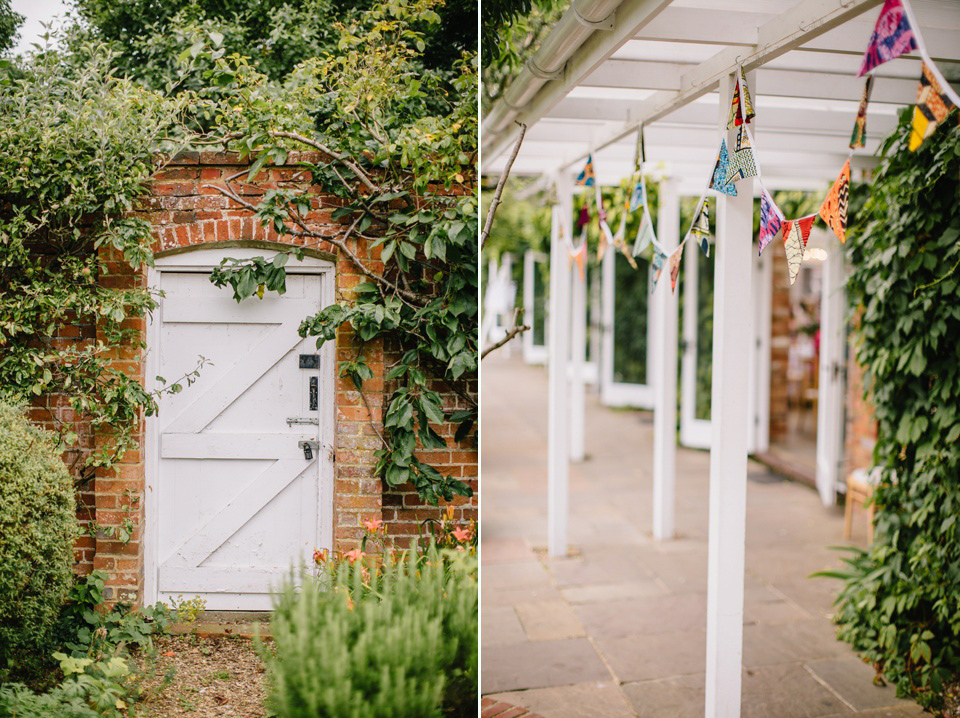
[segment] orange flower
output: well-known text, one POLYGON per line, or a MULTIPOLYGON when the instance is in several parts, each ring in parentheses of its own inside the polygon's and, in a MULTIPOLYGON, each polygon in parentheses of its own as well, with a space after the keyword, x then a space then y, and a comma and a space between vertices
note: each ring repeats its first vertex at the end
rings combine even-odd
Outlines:
POLYGON ((365 554, 360 548, 356 548, 350 551, 349 551, 344 554, 344 558, 352 563, 358 560, 363 558, 365 554))
POLYGON ((458 527, 452 531, 452 534, 457 541, 464 543, 470 541, 473 537, 473 533, 471 529, 464 528, 462 527, 458 527))
POLYGON ((362 524, 365 529, 370 533, 378 533, 382 528, 385 533, 385 528, 382 520, 376 518, 370 521, 363 521, 362 524))
POLYGON ((328 549, 315 549, 313 556, 313 560, 318 565, 327 561, 328 557, 328 549))

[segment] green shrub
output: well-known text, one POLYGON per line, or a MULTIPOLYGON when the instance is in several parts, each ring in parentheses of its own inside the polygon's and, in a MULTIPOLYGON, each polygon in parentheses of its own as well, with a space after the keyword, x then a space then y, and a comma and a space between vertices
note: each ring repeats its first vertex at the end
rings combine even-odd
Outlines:
POLYGON ((260 648, 270 675, 269 707, 281 718, 418 718, 443 715, 470 716, 477 715, 477 663, 478 631, 476 558, 467 553, 431 548, 421 557, 411 554, 377 568, 364 566, 362 559, 337 564, 319 578, 304 574, 300 590, 289 582, 277 601, 271 627, 275 643, 273 651, 260 648))
POLYGON ((955 115, 914 153, 907 150, 910 109, 902 115, 898 131, 883 144, 883 160, 862 215, 847 244, 852 269, 848 287, 853 306, 859 309, 859 328, 855 335, 857 354, 878 425, 874 461, 884 472, 875 494, 877 534, 868 552, 854 551, 846 585, 838 599, 840 634, 905 695, 935 710, 943 704, 943 684, 960 676, 960 548, 957 520, 960 510, 960 300, 960 215, 956 210, 960 181, 960 136, 955 115))
POLYGON ((0 681, 15 673, 23 676, 39 658, 45 657, 52 651, 51 640, 60 609, 72 582, 73 542, 77 532, 73 483, 50 435, 29 423, 18 408, 0 402, 0 681))

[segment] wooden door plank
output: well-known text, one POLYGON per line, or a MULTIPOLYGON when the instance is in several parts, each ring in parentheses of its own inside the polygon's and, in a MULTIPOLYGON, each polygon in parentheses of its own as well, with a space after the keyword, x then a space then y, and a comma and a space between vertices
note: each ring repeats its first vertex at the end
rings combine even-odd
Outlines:
POLYGON ((292 577, 291 567, 232 566, 226 567, 214 566, 190 567, 162 565, 160 569, 160 584, 164 593, 248 593, 257 594, 268 593, 271 587, 277 587, 286 579, 292 577))
POLYGON ((276 324, 278 316, 295 317, 300 320, 319 311, 319 302, 314 302, 278 297, 267 297, 262 300, 251 298, 239 304, 229 296, 213 298, 165 298, 162 305, 163 322, 167 324, 186 323, 205 323, 216 324, 231 323, 254 324, 276 324))
MULTIPOLYGON (((308 468, 316 465, 317 454, 311 461, 305 461, 302 456, 297 460, 280 459, 259 475, 245 488, 212 516, 180 545, 161 565, 188 567, 197 567, 263 509, 284 489, 308 468)), ((170 590, 161 580, 163 590, 170 590)))
POLYGON ((161 459, 269 459, 304 460, 303 451, 298 445, 300 441, 317 439, 314 433, 202 433, 196 434, 166 433, 161 436, 161 459))

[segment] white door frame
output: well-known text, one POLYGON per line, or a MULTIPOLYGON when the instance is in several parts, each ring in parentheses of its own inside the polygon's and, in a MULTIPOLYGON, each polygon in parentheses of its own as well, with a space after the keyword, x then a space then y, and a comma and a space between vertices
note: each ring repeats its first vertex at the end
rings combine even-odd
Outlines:
POLYGON ((654 391, 649 379, 653 376, 652 358, 655 354, 652 346, 654 338, 652 329, 653 321, 652 302, 649 297, 647 303, 646 384, 638 384, 614 381, 615 310, 616 292, 616 264, 619 252, 610 247, 601 261, 602 329, 601 336, 600 369, 599 373, 601 402, 604 406, 654 409, 654 391))
MULTIPOLYGON (((146 525, 142 535, 144 558, 144 605, 154 604, 158 599, 159 542, 159 466, 160 424, 157 416, 145 418, 144 491, 144 518, 146 525)), ((148 287, 159 287, 160 275, 164 272, 210 273, 226 256, 241 259, 263 256, 267 252, 289 249, 286 245, 258 242, 256 248, 202 245, 190 250, 156 258, 154 267, 148 268, 147 277, 148 287)), ((329 340, 319 350, 321 365, 328 368, 320 374, 320 397, 329 397, 325 405, 320 407, 320 442, 322 447, 334 447, 336 390, 335 375, 335 342, 329 340)), ((333 505, 334 469, 331 452, 321 451, 318 457, 318 548, 333 548, 333 505)), ((320 306, 325 307, 335 302, 335 264, 331 261, 310 256, 299 261, 292 257, 286 268, 288 273, 322 275, 320 306)), ((163 301, 161 297, 160 305, 150 316, 146 330, 145 388, 148 393, 159 388, 156 378, 163 301)))
POLYGON ((823 264, 821 290, 820 333, 820 363, 819 367, 816 466, 816 485, 824 506, 833 506, 836 502, 837 489, 840 484, 844 434, 846 321, 845 268, 843 252, 837 239, 831 233, 827 249, 827 257, 823 264))
MULTIPOLYGON (((772 256, 768 253, 754 258, 751 276, 754 313, 750 319, 754 344, 747 370, 752 379, 749 384, 748 411, 750 422, 747 428, 748 452, 753 453, 766 451, 769 447, 770 359, 771 342, 772 256)), ((692 448, 711 449, 711 420, 697 419, 695 413, 697 369, 698 303, 700 250, 685 251, 684 263, 683 300, 683 322, 682 333, 684 345, 681 362, 681 403, 680 444, 692 448)))
POLYGON ((526 364, 546 364, 549 353, 549 332, 548 317, 544 316, 540 319, 544 324, 544 344, 534 344, 534 328, 536 317, 535 276, 537 262, 548 265, 549 257, 544 253, 527 249, 524 254, 523 293, 524 322, 530 326, 531 330, 523 333, 523 357, 526 364))

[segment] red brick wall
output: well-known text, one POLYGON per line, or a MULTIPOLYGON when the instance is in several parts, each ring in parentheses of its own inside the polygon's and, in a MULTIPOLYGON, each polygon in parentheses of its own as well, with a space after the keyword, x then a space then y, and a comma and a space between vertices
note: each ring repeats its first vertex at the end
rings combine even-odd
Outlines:
POLYGON ((787 396, 788 374, 788 359, 790 340, 790 305, 788 269, 784 252, 778 248, 773 253, 772 279, 773 283, 771 315, 771 368, 769 440, 772 444, 785 439, 788 429, 788 405, 787 396))
MULTIPOLYGON (((388 532, 402 542, 418 534, 420 521, 438 516, 441 509, 421 506, 412 486, 389 490, 373 472, 382 426, 384 350, 374 342, 367 342, 363 351, 375 378, 365 381, 366 404, 349 379, 337 378, 335 401, 334 542, 345 551, 357 546, 363 534, 362 522, 380 518, 388 523, 388 532)), ((136 214, 148 220, 154 227, 156 253, 194 246, 206 246, 234 239, 306 244, 306 240, 280 237, 254 220, 250 212, 207 185, 221 185, 244 165, 234 153, 184 153, 153 178, 151 193, 142 200, 136 214)), ((92 495, 97 521, 103 526, 116 526, 129 516, 138 528, 127 545, 104 537, 77 541, 78 570, 103 569, 110 573, 110 599, 136 601, 142 598, 144 568, 141 535, 143 528, 144 458, 140 450, 129 452, 113 470, 97 472, 92 495)), ((450 450, 434 452, 430 458, 439 469, 470 482, 476 491, 477 453, 475 446, 457 446, 449 435, 450 450)), ((294 166, 266 169, 254 183, 231 183, 241 197, 254 204, 265 191, 293 178, 299 172, 294 166)), ((350 301, 353 288, 363 280, 356 267, 327 241, 315 248, 336 257, 336 299, 350 301)), ((307 219, 327 237, 343 229, 330 216, 340 200, 319 194, 319 188, 302 183, 315 198, 307 219)), ((100 280, 110 286, 123 287, 146 280, 109 253, 103 255, 108 271, 100 280)), ((144 381, 144 356, 140 349, 121 349, 113 359, 126 373, 144 381)), ((382 271, 378 248, 370 248, 365 241, 352 239, 347 246, 374 271, 382 271)), ((337 361, 355 358, 353 333, 346 327, 337 333, 337 361)), ((477 518, 477 498, 456 502, 458 519, 477 518)), ((444 387, 436 387, 444 394, 445 408, 464 408, 463 400, 444 387)), ((134 327, 144 332, 145 320, 134 320, 134 327)), ((324 159, 318 155, 300 156, 314 162, 324 159)), ((109 437, 97 436, 96 442, 109 441, 109 437)), ((141 422, 137 438, 143 439, 141 422)))

